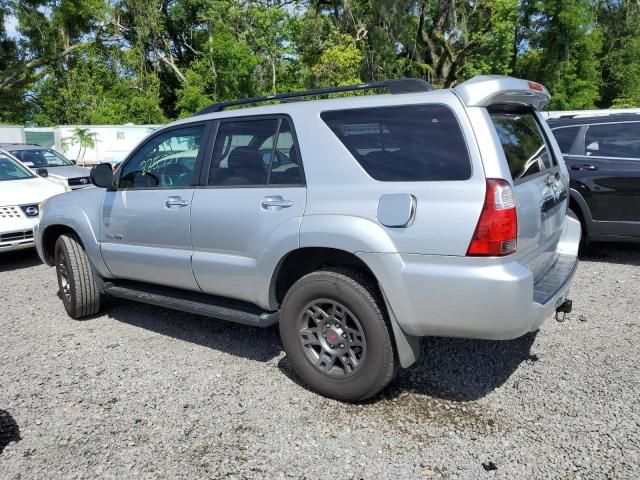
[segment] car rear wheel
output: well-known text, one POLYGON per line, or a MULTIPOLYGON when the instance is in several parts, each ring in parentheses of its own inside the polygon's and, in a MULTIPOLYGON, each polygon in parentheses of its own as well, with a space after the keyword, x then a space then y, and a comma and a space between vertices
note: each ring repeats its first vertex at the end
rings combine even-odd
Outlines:
POLYGON ((287 356, 293 368, 306 384, 325 396, 345 401, 361 401, 378 393, 391 381, 394 373, 395 360, 392 341, 391 328, 384 314, 384 306, 374 282, 368 277, 356 271, 341 270, 323 270, 311 273, 298 280, 289 290, 283 302, 280 319, 280 333, 287 356))
POLYGON ((82 246, 76 237, 65 233, 57 239, 55 246, 55 262, 60 296, 68 315, 75 319, 78 319, 92 315, 98 312, 100 308, 100 294, 96 279, 88 258, 82 246))

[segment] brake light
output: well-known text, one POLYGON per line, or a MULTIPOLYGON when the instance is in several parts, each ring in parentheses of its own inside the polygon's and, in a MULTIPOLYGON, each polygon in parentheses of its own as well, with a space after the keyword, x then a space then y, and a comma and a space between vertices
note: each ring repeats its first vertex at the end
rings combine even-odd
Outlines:
POLYGON ((475 232, 467 252, 467 256, 502 256, 515 253, 517 241, 517 214, 514 193, 512 187, 505 179, 487 179, 485 201, 475 232))
POLYGON ((535 82, 529 81, 528 84, 529 89, 540 92, 544 92, 544 88, 543 85, 540 84, 535 82))

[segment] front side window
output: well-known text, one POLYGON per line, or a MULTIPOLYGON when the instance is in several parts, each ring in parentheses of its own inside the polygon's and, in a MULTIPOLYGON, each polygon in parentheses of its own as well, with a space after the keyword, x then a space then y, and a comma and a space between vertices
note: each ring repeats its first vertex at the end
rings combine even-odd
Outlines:
POLYGON ((27 168, 0 152, 0 181, 5 181, 27 179, 35 177, 27 168))
POLYGON ((137 151, 134 155, 122 168, 119 184, 119 188, 185 188, 193 185, 195 167, 205 128, 204 126, 194 126, 166 132, 151 139, 137 151))
POLYGON ((299 156, 293 139, 293 135, 289 119, 274 119, 240 120, 222 122, 217 132, 208 185, 223 186, 295 185, 301 184, 299 156))
POLYGON ((489 113, 501 143, 514 181, 542 172, 554 165, 552 158, 545 143, 543 135, 532 112, 525 111, 521 112, 508 112, 494 111, 489 113))
POLYGON ((456 117, 448 107, 441 105, 408 105, 404 106, 382 107, 323 112, 320 116, 368 174, 373 178, 380 181, 410 181, 465 180, 471 176, 471 163, 462 131, 456 117))
POLYGON ((640 123, 634 122, 629 123, 623 123, 600 125, 590 125, 586 133, 585 140, 585 155, 590 156, 615 157, 622 158, 640 158, 640 123))
POLYGON ((15 157, 19 159, 24 163, 33 168, 51 168, 63 166, 71 166, 73 163, 57 152, 51 149, 44 149, 39 149, 17 150, 11 152, 15 157))

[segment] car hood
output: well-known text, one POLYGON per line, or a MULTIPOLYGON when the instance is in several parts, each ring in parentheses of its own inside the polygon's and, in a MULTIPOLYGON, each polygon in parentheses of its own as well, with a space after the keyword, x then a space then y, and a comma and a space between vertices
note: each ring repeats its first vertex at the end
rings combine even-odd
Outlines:
POLYGON ((0 181, 0 206, 16 205, 35 204, 40 202, 52 196, 65 192, 65 188, 58 183, 37 177, 35 178, 19 180, 0 181))
POLYGON ((44 167, 47 169, 49 176, 54 177, 68 179, 68 178, 89 177, 90 169, 77 166, 63 166, 59 167, 44 167))

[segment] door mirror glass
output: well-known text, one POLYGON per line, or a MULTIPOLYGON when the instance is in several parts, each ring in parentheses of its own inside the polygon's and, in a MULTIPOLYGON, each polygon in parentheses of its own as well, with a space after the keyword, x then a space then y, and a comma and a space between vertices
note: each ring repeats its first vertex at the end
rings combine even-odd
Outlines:
POLYGON ((113 173, 110 164, 106 163, 101 163, 91 169, 90 176, 91 182, 96 186, 102 188, 111 188, 113 181, 113 173))
POLYGON ((48 170, 45 168, 40 168, 36 170, 37 175, 44 178, 48 177, 48 170))

